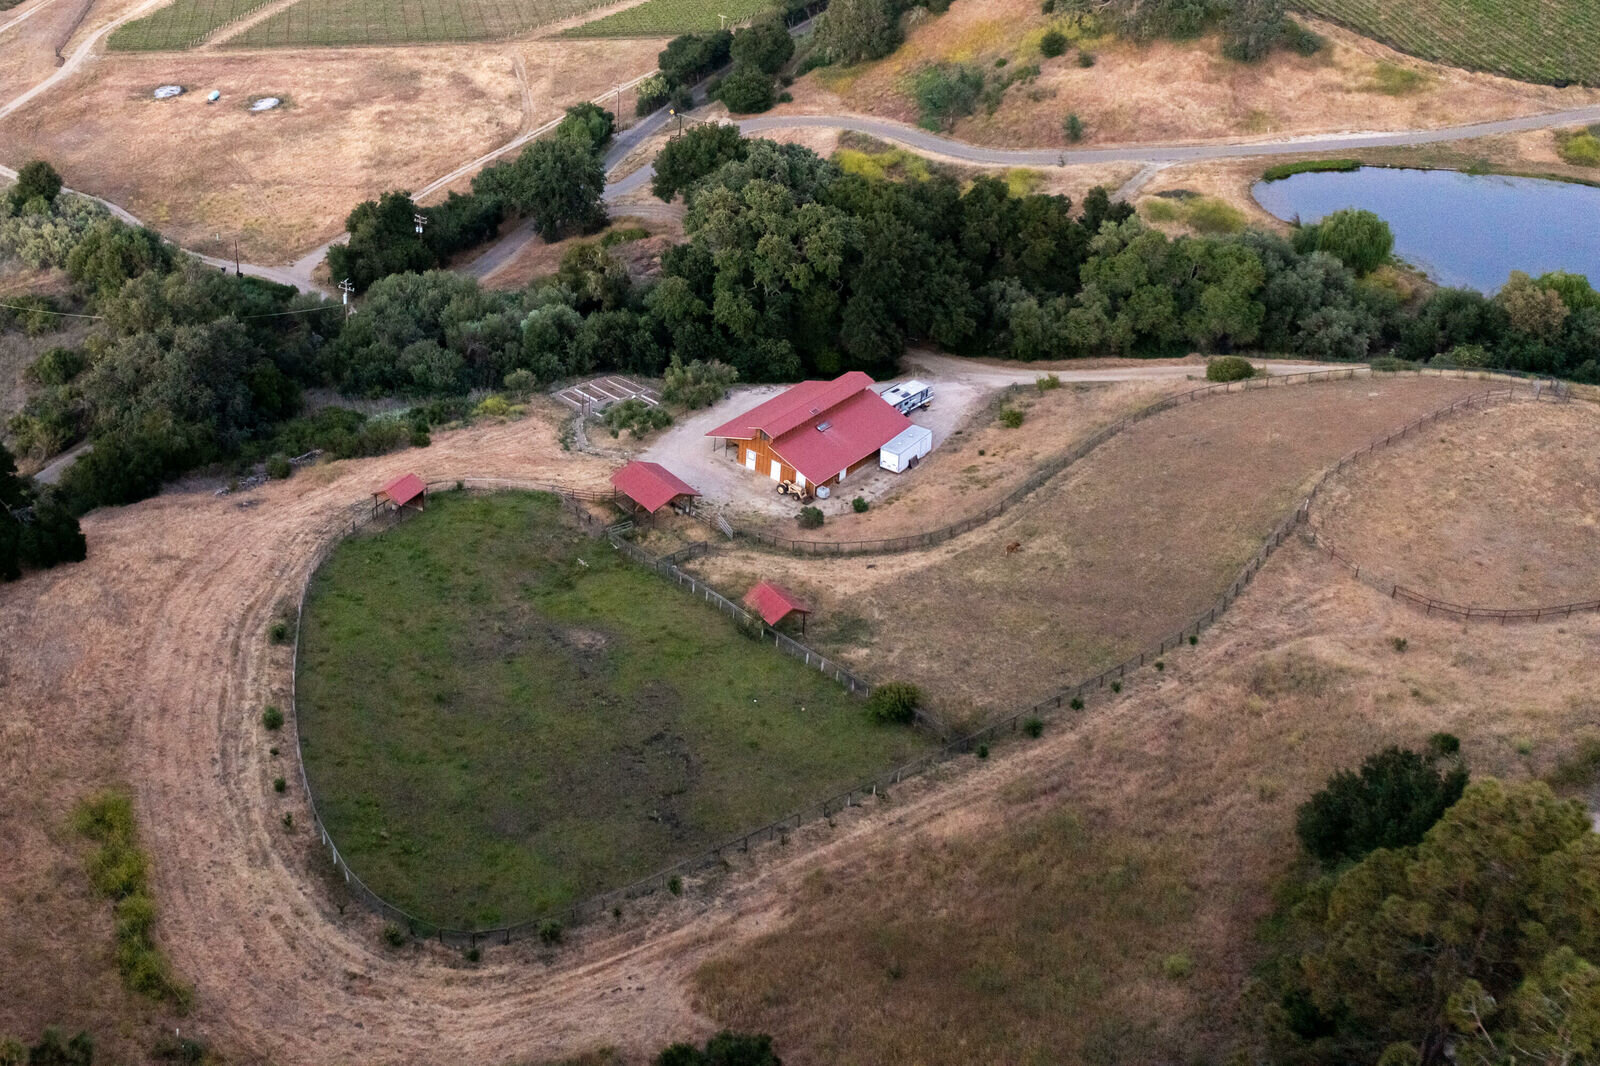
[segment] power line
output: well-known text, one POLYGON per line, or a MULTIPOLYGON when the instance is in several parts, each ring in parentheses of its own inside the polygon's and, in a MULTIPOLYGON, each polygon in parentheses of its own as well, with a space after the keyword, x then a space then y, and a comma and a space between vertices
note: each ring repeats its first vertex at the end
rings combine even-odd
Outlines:
POLYGON ((49 310, 44 308, 21 305, 0 304, 0 308, 27 312, 37 314, 46 314, 61 317, 69 317, 89 319, 102 319, 107 316, 69 313, 49 310))
MULTIPOLYGON (((104 320, 107 316, 99 315, 62 312, 24 305, 0 304, 0 309, 8 309, 28 313, 96 320, 104 320)), ((261 318, 312 313, 314 312, 339 308, 340 304, 331 303, 309 308, 240 316, 241 321, 261 318)))

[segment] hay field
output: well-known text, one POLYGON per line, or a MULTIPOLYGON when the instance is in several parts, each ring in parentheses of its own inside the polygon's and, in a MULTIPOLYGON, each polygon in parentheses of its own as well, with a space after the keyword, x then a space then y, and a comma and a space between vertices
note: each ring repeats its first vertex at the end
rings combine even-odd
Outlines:
POLYGON ((1153 643, 1208 608, 1310 481, 1340 456, 1403 423, 1485 387, 1479 382, 1410 378, 1371 378, 1234 394, 1206 400, 1152 417, 1112 439, 997 521, 925 553, 812 560, 747 549, 704 557, 692 565, 715 583, 738 589, 759 578, 777 578, 818 604, 811 622, 812 644, 843 659, 870 681, 914 679, 939 711, 956 722, 980 720, 1026 706, 1153 643))
POLYGON ((1600 451, 1600 408, 1582 402, 1563 405, 1521 403, 1494 408, 1469 418, 1453 419, 1392 449, 1381 461, 1356 465, 1335 480, 1313 510, 1313 519, 1331 542, 1379 580, 1464 605, 1510 607, 1551 605, 1600 598, 1600 483, 1593 460, 1600 451))

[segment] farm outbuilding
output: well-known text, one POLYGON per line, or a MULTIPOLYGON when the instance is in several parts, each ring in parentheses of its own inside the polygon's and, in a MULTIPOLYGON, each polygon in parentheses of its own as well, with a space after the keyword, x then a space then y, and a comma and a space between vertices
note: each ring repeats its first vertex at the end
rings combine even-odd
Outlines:
POLYGON ((397 513, 408 508, 420 511, 425 510, 427 485, 417 474, 409 473, 394 479, 372 494, 374 514, 383 508, 397 513))
POLYGON ((800 614, 803 633, 806 618, 811 609, 793 593, 784 587, 773 582, 763 581, 753 587, 744 599, 744 605, 757 613, 768 626, 775 626, 791 614, 800 614))
POLYGON ((912 422, 872 390, 873 378, 855 370, 830 381, 804 381, 706 434, 721 441, 740 464, 781 484, 791 482, 802 488, 825 489, 876 460, 881 447, 912 426, 912 422))
POLYGON ((634 510, 652 516, 666 506, 679 506, 686 510, 692 508, 692 500, 701 493, 656 462, 634 461, 615 472, 611 479, 613 487, 634 510))
POLYGON ((931 451, 933 440, 932 430, 926 427, 913 425, 880 448, 880 468, 895 473, 901 473, 914 466, 931 451))

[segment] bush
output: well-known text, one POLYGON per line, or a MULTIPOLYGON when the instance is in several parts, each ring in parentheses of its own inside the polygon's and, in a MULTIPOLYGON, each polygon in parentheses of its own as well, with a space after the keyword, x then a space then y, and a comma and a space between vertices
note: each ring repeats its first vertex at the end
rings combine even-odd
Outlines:
POLYGON ((273 782, 273 788, 274 792, 281 794, 285 793, 287 789, 287 781, 283 776, 277 776, 273 782))
POLYGON ((1169 980, 1181 980, 1191 975, 1193 971, 1193 962, 1187 954, 1179 952, 1168 956, 1162 962, 1162 972, 1169 980))
POLYGON ((1040 52, 1044 57, 1053 58, 1063 55, 1067 49, 1068 41, 1066 35, 1056 30, 1050 30, 1045 33, 1040 41, 1040 52))
POLYGON ((1077 711, 1081 711, 1084 707, 1084 702, 1081 697, 1075 696, 1069 702, 1070 709, 1077 711))
POLYGON ((984 88, 984 74, 976 68, 963 64, 936 63, 925 67, 913 77, 912 90, 920 111, 920 126, 933 131, 948 130, 957 119, 973 114, 984 88))
POLYGON ((1206 379, 1212 382, 1230 382, 1249 379, 1257 375, 1257 369, 1246 359, 1235 356, 1225 356, 1210 360, 1207 366, 1206 379))
POLYGON ((290 628, 287 621, 280 619, 272 622, 269 628, 269 639, 274 644, 282 645, 289 642, 290 628))
POLYGON ((651 431, 671 425, 673 420, 671 414, 659 405, 652 405, 637 397, 633 397, 614 405, 604 412, 602 420, 615 436, 626 430, 633 439, 639 439, 651 431))
POLYGON ((1263 174, 1263 180, 1269 182, 1280 181, 1301 173, 1338 172, 1348 172, 1360 169, 1362 165, 1360 161, 1351 159, 1329 159, 1327 160, 1309 160, 1280 164, 1268 168, 1263 174))
POLYGON ((280 453, 275 453, 266 460, 265 471, 269 478, 280 480, 289 478, 293 472, 293 467, 288 457, 280 453))
POLYGON ((869 508, 869 504, 863 497, 857 496, 852 500, 852 509, 857 513, 865 513, 869 508))
POLYGON ((1359 860, 1377 848, 1397 848, 1415 845, 1461 795, 1468 782, 1468 770, 1451 756, 1439 751, 1423 754, 1393 746, 1369 757, 1358 772, 1341 771, 1298 810, 1296 830, 1304 850, 1328 867, 1359 860), (1452 758, 1452 766, 1442 769, 1438 764, 1440 758, 1452 758))
POLYGON ((48 204, 53 204, 63 185, 61 177, 49 163, 42 160, 35 160, 25 164, 19 169, 16 180, 9 193, 13 212, 18 212, 32 200, 39 199, 48 204))
POLYGON ((719 85, 716 96, 734 114, 753 114, 769 110, 775 104, 775 89, 772 75, 754 67, 737 67, 719 85))
POLYGON ((806 506, 801 509, 797 519, 799 526, 804 529, 813 529, 820 528, 824 523, 824 514, 820 509, 814 506, 806 506))
POLYGON ((267 730, 276 731, 282 727, 285 720, 282 711, 274 705, 269 705, 264 710, 262 716, 262 724, 267 730))
POLYGON ((1120 693, 1122 689, 1122 684, 1121 680, 1113 680, 1110 684, 1110 688, 1113 693, 1120 693))
POLYGON ((1012 429, 1020 428, 1024 421, 1024 415, 1022 411, 1011 408, 1007 408, 1000 411, 999 420, 1003 427, 1012 429))
POLYGON ((1037 389, 1041 392, 1051 391, 1060 388, 1062 384, 1061 380, 1057 374, 1049 374, 1048 375, 1038 378, 1035 383, 1037 389))
POLYGON ((407 934, 398 924, 390 922, 385 925, 381 933, 382 940, 391 948, 401 948, 406 942, 407 934))
POLYGON ((554 919, 546 919, 539 924, 538 933, 541 942, 547 945, 556 945, 562 941, 564 934, 562 923, 554 919))
POLYGON ((1096 61, 1096 57, 1092 52, 1084 51, 1080 51, 1077 60, 1078 66, 1085 69, 1094 67, 1096 61))
POLYGON ((874 687, 867 701, 867 712, 870 719, 881 724, 909 724, 913 722, 922 698, 920 690, 916 685, 906 682, 887 682, 874 687))
POLYGON ((1585 131, 1567 136, 1558 138, 1558 150, 1562 159, 1571 165, 1589 167, 1600 167, 1600 139, 1593 132, 1585 131))
POLYGON ((654 1066, 782 1066, 773 1050, 771 1037, 764 1035, 738 1034, 724 1030, 710 1039, 702 1050, 689 1043, 676 1043, 662 1050, 654 1060, 654 1066))
POLYGON ((1041 736, 1044 729, 1044 723, 1040 718, 1034 717, 1025 721, 1022 728, 1024 732, 1028 737, 1037 739, 1041 736))
POLYGON ((1085 127, 1079 115, 1071 112, 1063 122, 1063 132, 1067 140, 1071 143, 1079 143, 1085 135, 1085 127))
POLYGON ((683 890, 683 886, 681 877, 675 874, 670 876, 667 883, 667 887, 670 894, 676 897, 682 896, 683 890))

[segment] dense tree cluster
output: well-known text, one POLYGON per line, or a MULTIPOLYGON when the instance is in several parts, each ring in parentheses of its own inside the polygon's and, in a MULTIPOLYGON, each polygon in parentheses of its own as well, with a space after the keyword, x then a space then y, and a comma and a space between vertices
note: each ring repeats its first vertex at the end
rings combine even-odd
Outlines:
POLYGON ((1293 1064, 1381 1063, 1385 1066, 1590 1062, 1600 1044, 1600 843, 1580 802, 1558 801, 1542 783, 1512 785, 1489 780, 1471 784, 1419 837, 1416 831, 1435 816, 1440 793, 1435 787, 1412 789, 1418 770, 1413 765, 1393 776, 1402 785, 1373 808, 1396 817, 1407 843, 1377 847, 1352 865, 1295 887, 1280 920, 1282 943, 1265 971, 1272 1061, 1293 1064))
POLYGON ((781 1061, 773 1051, 771 1038, 765 1035, 745 1034, 723 1031, 712 1037, 702 1048, 686 1043, 679 1043, 671 1045, 658 1054, 654 1061, 655 1066, 781 1066, 781 1061))
POLYGON ((81 561, 86 555, 86 543, 77 521, 53 492, 42 492, 27 479, 18 477, 13 455, 0 445, 0 577, 4 581, 16 580, 24 569, 46 569, 65 562, 81 561))

